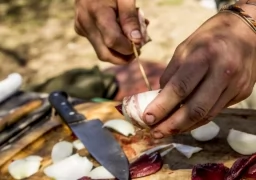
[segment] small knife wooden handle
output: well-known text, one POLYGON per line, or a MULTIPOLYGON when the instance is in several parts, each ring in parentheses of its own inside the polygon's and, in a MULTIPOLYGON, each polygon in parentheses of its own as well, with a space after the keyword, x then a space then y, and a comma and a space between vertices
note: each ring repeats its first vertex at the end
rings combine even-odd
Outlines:
POLYGON ((76 111, 68 100, 68 95, 66 92, 62 91, 58 91, 50 93, 49 98, 48 98, 51 105, 56 111, 65 123, 68 124, 79 122, 86 119, 82 114, 80 114, 76 111))

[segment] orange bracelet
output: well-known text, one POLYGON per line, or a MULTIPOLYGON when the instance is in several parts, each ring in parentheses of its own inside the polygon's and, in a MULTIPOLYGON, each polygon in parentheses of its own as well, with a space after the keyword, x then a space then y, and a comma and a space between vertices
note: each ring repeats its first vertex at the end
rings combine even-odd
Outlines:
MULTIPOLYGON (((256 21, 250 16, 246 13, 245 12, 240 6, 236 5, 225 5, 218 11, 221 12, 229 12, 234 14, 241 18, 247 25, 249 25, 252 30, 256 33, 256 21)), ((248 0, 247 2, 249 2, 248 0)), ((256 3, 255 4, 256 6, 256 3)))

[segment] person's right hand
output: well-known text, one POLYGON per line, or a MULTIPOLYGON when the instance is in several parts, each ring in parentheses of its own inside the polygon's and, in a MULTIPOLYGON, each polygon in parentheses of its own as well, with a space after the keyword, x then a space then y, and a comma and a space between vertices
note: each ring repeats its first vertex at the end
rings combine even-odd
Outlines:
POLYGON ((98 1, 94 0, 76 0, 76 8, 75 29, 78 34, 87 38, 90 42, 94 48, 99 59, 103 61, 110 62, 114 64, 126 64, 133 60, 134 56, 131 41, 133 41, 136 45, 139 48, 145 39, 142 36, 140 24, 138 14, 135 3, 135 0, 102 0, 98 1))

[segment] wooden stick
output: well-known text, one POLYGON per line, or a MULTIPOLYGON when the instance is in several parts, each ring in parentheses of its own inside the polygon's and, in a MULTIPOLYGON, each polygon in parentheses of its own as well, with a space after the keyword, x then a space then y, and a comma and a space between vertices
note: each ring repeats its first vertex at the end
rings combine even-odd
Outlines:
POLYGON ((149 81, 147 77, 144 69, 140 61, 139 60, 139 56, 137 51, 136 46, 134 42, 132 42, 133 48, 134 53, 139 65, 139 67, 145 82, 150 92, 152 89, 150 85, 149 81))
MULTIPOLYGON (((31 127, 35 126, 42 121, 44 121, 45 118, 49 112, 50 108, 48 105, 48 103, 47 103, 41 107, 30 115, 24 119, 24 118, 18 122, 12 127, 8 129, 7 129, 0 133, 0 148, 9 144, 13 141, 11 140, 16 138, 16 137, 21 135, 26 130, 23 130, 28 128, 26 127, 31 127)), ((28 130, 30 130, 29 128, 28 130)))
POLYGON ((11 147, 5 150, 0 153, 0 167, 23 149, 27 146, 35 141, 46 133, 53 129, 54 128, 61 125, 61 122, 57 120, 57 118, 54 119, 51 119, 44 123, 43 125, 39 126, 32 130, 31 131, 30 133, 20 139, 16 142, 13 144, 9 146, 11 147))
POLYGON ((0 119, 0 133, 5 128, 12 125, 18 121, 23 117, 27 115, 33 111, 37 109, 43 104, 43 100, 39 99, 37 100, 33 100, 16 109, 15 110, 10 112, 9 114, 5 116, 0 119))

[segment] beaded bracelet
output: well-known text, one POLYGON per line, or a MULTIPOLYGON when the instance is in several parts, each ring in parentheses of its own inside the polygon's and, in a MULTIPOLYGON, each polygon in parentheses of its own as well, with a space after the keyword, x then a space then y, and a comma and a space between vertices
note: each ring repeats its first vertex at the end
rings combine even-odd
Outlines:
POLYGON ((252 30, 256 33, 256 23, 254 19, 246 13, 245 12, 240 6, 236 5, 225 5, 218 11, 221 12, 229 12, 233 14, 238 16, 239 17, 248 25, 249 25, 252 30))

